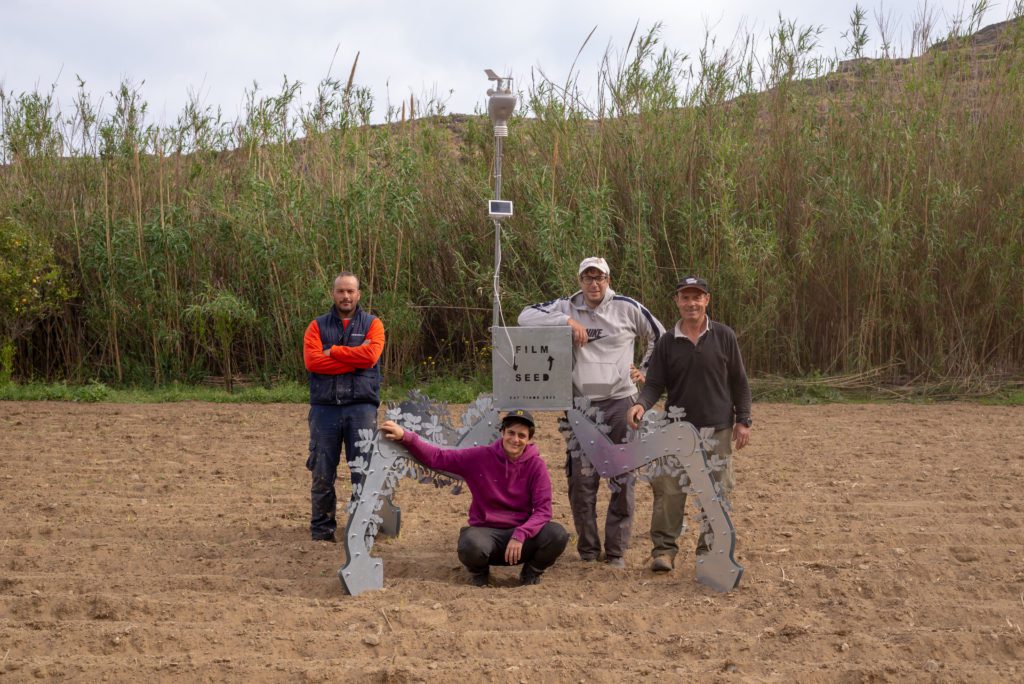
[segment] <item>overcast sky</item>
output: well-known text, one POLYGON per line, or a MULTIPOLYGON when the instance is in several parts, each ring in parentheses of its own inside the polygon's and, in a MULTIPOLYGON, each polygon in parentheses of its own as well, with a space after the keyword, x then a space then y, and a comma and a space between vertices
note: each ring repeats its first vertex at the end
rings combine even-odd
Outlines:
MULTIPOLYGON (((824 0, 727 0, 703 3, 680 0, 518 0, 514 2, 463 1, 237 0, 0 0, 0 89, 16 93, 57 84, 58 100, 67 108, 80 76, 95 99, 101 98, 126 78, 140 86, 153 122, 174 121, 192 91, 204 105, 219 106, 228 120, 239 116, 246 89, 257 81, 262 92, 277 93, 284 75, 304 83, 303 99, 311 100, 317 83, 328 73, 344 81, 358 52, 357 83, 373 89, 376 122, 382 120, 387 104, 435 94, 445 100, 448 112, 470 113, 484 102, 488 85, 483 69, 489 67, 516 78, 516 86, 526 85, 531 70, 539 67, 556 81, 565 81, 577 52, 592 29, 597 29, 579 59, 580 84, 590 86, 605 50, 621 51, 638 21, 642 30, 663 21, 662 41, 669 48, 692 56, 700 49, 706 32, 727 44, 741 28, 764 37, 781 15, 802 25, 821 25, 822 54, 842 53, 853 4, 824 0)), ((882 8, 903 48, 909 49, 911 26, 922 10, 918 0, 889 0, 882 8)), ((962 0, 931 0, 928 5, 942 34, 953 17, 965 11, 962 0)), ((988 10, 983 25, 1006 19, 1008 9, 1004 3, 988 10)), ((878 3, 866 6, 872 38, 877 37, 878 3)))

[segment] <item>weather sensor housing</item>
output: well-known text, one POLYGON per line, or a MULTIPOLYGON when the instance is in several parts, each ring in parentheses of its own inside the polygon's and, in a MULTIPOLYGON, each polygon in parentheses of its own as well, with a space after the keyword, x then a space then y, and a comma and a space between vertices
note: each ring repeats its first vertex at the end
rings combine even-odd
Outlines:
POLYGON ((488 106, 488 112, 494 126, 494 137, 508 137, 507 122, 514 112, 517 100, 515 95, 511 91, 511 77, 500 77, 492 69, 486 69, 485 72, 490 80, 496 81, 496 87, 486 91, 489 97, 488 106))

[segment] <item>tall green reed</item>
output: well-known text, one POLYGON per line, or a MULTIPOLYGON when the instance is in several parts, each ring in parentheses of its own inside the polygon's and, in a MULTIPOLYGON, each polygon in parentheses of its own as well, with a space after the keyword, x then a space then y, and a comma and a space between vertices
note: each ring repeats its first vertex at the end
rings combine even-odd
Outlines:
MULTIPOLYGON (((604 53, 595 88, 580 84, 574 71, 557 83, 538 71, 527 87, 505 151, 505 194, 516 201, 517 216, 504 226, 503 304, 509 324, 523 305, 572 292, 578 260, 596 253, 611 259, 614 288, 642 300, 666 323, 674 321, 671 287, 683 273, 700 272, 713 286, 712 316, 738 329, 749 367, 758 372, 797 374, 888 368, 892 379, 932 376, 963 378, 1020 373, 1024 357, 1024 153, 1024 52, 1020 20, 975 35, 987 7, 980 3, 933 46, 931 21, 923 16, 915 28, 917 60, 866 58, 872 32, 860 7, 852 12, 845 63, 819 54, 820 29, 781 19, 765 42, 746 34, 722 45, 711 35, 692 57, 663 45, 659 28, 635 32, 623 50, 604 53)), ((16 376, 142 384, 200 380, 211 373, 265 382, 302 376, 300 341, 308 321, 329 306, 328 288, 337 270, 354 270, 363 279, 364 304, 383 317, 388 334, 384 365, 389 376, 421 377, 439 368, 476 374, 486 369, 494 234, 482 208, 489 194, 492 130, 483 116, 447 116, 439 99, 413 99, 388 108, 386 126, 369 126, 374 104, 369 91, 356 83, 354 62, 346 80, 327 77, 309 92, 287 78, 270 94, 253 85, 236 122, 192 98, 172 124, 151 123, 141 86, 126 82, 109 95, 105 112, 82 83, 69 111, 60 111, 51 93, 0 94, 0 216, 25 227, 50 248, 73 299, 51 311, 18 341, 16 376), (236 314, 219 336, 208 336, 218 301, 236 314)), ((878 32, 883 54, 891 54, 892 37, 883 23, 878 32)))

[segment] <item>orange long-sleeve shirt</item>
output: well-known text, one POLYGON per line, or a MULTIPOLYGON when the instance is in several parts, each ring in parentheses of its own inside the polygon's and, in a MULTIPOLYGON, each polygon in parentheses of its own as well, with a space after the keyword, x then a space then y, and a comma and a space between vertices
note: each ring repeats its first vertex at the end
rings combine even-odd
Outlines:
POLYGON ((328 375, 336 375, 350 373, 357 369, 373 368, 381 356, 385 342, 385 331, 380 319, 373 319, 363 344, 358 346, 331 346, 330 357, 324 356, 318 323, 315 318, 306 329, 303 347, 305 366, 308 371, 328 375))

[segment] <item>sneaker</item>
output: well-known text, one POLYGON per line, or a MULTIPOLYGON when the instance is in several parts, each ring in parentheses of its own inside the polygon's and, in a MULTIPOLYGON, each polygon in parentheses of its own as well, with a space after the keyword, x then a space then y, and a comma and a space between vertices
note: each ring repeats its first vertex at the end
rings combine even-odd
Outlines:
POLYGON ((605 561, 609 567, 618 569, 622 569, 626 568, 624 560, 620 557, 608 557, 605 561))
POLYGON ((333 533, 328 536, 312 536, 312 541, 323 541, 332 543, 336 543, 336 539, 333 533))
POLYGON ((674 563, 672 558, 666 555, 653 556, 650 566, 651 570, 658 573, 671 571, 674 567, 674 563))
POLYGON ((489 573, 482 573, 478 574, 471 574, 469 583, 473 586, 478 587, 485 587, 489 585, 489 573))
POLYGON ((541 575, 538 573, 524 569, 520 574, 520 584, 524 586, 531 585, 536 585, 540 583, 541 575))

